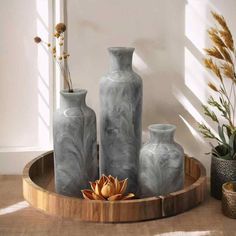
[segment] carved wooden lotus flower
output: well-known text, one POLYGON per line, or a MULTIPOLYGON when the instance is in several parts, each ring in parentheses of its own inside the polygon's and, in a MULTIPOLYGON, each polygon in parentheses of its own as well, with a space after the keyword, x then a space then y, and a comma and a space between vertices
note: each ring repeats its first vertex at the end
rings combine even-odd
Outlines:
POLYGON ((95 181, 96 182, 90 182, 91 187, 92 191, 88 189, 82 190, 83 197, 86 199, 91 200, 106 200, 110 201, 123 200, 128 200, 134 198, 135 195, 132 193, 125 195, 126 187, 127 189, 128 179, 125 179, 120 181, 112 176, 111 175, 107 176, 103 175, 100 179, 95 181))

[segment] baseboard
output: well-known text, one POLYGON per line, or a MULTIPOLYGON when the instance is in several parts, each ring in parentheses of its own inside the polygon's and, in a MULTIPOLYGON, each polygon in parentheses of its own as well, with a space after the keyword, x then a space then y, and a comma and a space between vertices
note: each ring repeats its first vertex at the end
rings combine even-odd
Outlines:
POLYGON ((5 148, 0 150, 0 174, 3 175, 4 174, 9 175, 7 174, 16 175, 21 175, 24 167, 28 162, 45 152, 50 150, 50 148, 48 149, 42 149, 30 148, 22 149, 24 148, 16 149, 7 149, 5 148))

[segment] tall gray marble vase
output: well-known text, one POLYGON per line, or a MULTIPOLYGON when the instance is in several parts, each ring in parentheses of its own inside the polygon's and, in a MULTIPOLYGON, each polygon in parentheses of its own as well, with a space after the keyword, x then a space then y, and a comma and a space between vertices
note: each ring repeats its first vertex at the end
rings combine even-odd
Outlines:
POLYGON ((182 189, 184 185, 184 152, 182 147, 174 141, 174 133, 176 129, 175 125, 163 124, 154 124, 149 126, 150 138, 146 144, 142 148, 140 153, 139 172, 139 193, 140 197, 148 197, 161 195, 165 195, 169 193, 177 191, 182 189))
POLYGON ((141 134, 142 96, 142 79, 132 69, 132 59, 134 48, 118 47, 113 47, 108 49, 110 58, 110 71, 100 80, 100 143, 100 175, 102 174, 111 175, 120 179, 128 178, 128 186, 127 191, 135 193, 137 189, 138 167, 138 161, 141 143, 141 134))
POLYGON ((95 181, 98 177, 98 165, 96 141, 96 117, 94 111, 86 105, 85 99, 87 92, 86 90, 76 90, 72 93, 68 93, 67 91, 61 91, 60 95, 61 101, 61 107, 54 115, 53 130, 54 148, 55 184, 57 193, 69 196, 75 196, 82 197, 81 190, 89 187, 89 181, 95 181))

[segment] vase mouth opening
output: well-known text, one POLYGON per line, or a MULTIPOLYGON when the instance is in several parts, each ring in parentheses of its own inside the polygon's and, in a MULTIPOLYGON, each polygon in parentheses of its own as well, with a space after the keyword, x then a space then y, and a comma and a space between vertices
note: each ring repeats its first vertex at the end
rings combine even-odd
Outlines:
POLYGON ((230 181, 225 183, 224 183, 222 187, 223 191, 235 194, 236 196, 236 181, 230 181))
POLYGON ((231 164, 229 165, 236 163, 236 159, 226 159, 218 157, 215 155, 214 156, 211 152, 211 158, 213 158, 213 159, 218 161, 219 162, 226 162, 231 164))
POLYGON ((73 89, 73 92, 69 92, 68 89, 64 89, 60 91, 61 94, 66 95, 70 95, 71 96, 81 94, 82 95, 86 95, 87 94, 87 90, 85 89, 73 89))
POLYGON ((176 126, 175 125, 167 124, 151 124, 153 125, 149 125, 148 128, 151 132, 156 132, 160 133, 173 132, 176 130, 176 126))
POLYGON ((135 48, 131 47, 109 47, 108 50, 110 52, 114 52, 112 53, 117 52, 134 52, 135 48))

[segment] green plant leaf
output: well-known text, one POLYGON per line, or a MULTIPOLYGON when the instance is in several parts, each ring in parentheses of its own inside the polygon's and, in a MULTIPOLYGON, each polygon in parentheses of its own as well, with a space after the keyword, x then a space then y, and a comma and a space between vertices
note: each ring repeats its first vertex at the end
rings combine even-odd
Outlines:
POLYGON ((226 144, 226 140, 224 134, 223 125, 222 128, 219 124, 218 126, 218 130, 219 136, 223 143, 226 144))
POLYGON ((234 132, 232 131, 230 126, 228 125, 224 125, 226 128, 227 134, 229 138, 232 134, 234 132))
POLYGON ((231 149, 231 156, 234 160, 234 157, 236 153, 236 132, 232 132, 234 133, 230 136, 229 143, 229 145, 231 149))
POLYGON ((234 145, 235 147, 234 142, 235 144, 235 139, 236 133, 233 133, 230 137, 229 141, 229 145, 232 150, 234 150, 234 145))
POLYGON ((217 157, 223 159, 228 160, 232 159, 231 157, 230 150, 228 145, 220 145, 216 146, 216 147, 212 149, 212 154, 217 157))

